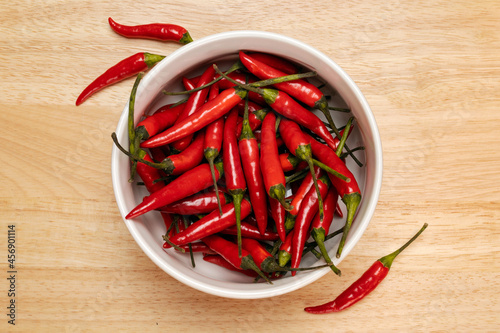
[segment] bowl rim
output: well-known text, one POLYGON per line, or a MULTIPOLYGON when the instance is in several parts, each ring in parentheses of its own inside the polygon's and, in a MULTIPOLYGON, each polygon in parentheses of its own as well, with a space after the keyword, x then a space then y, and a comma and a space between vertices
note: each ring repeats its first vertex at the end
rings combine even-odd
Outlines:
MULTIPOLYGON (((364 218, 359 227, 361 230, 358 234, 350 234, 350 240, 345 246, 339 262, 346 257, 362 236, 373 216, 381 190, 383 165, 382 144, 375 118, 364 96, 356 84, 344 70, 333 60, 317 49, 299 40, 273 32, 250 30, 238 30, 219 33, 203 37, 181 47, 173 52, 153 67, 149 72, 145 74, 138 88, 137 92, 138 96, 156 75, 160 71, 193 49, 197 49, 211 43, 226 39, 239 38, 262 38, 276 40, 302 48, 316 57, 333 69, 342 79, 358 100, 364 113, 367 118, 373 138, 373 147, 375 157, 373 190, 365 204, 366 205, 364 218)), ((113 187, 117 204, 124 222, 136 242, 143 251, 158 267, 177 280, 195 289, 214 295, 228 298, 247 299, 254 299, 278 296, 301 288, 322 277, 331 270, 325 268, 313 271, 306 275, 302 275, 292 283, 273 287, 273 289, 259 290, 234 290, 207 284, 183 274, 159 257, 152 248, 150 244, 146 242, 140 234, 136 224, 137 220, 126 220, 125 217, 128 212, 120 195, 121 188, 119 176, 119 169, 118 156, 121 152, 113 144, 111 158, 111 168, 113 187)), ((117 134, 125 129, 129 102, 127 102, 121 115, 116 130, 117 134)))

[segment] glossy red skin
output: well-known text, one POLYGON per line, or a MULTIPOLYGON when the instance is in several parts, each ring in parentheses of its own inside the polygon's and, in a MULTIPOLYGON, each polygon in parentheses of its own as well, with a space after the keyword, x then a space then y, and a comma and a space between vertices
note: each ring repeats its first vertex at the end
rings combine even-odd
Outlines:
POLYGON ((171 174, 175 175, 179 175, 191 169, 200 164, 203 159, 204 155, 204 146, 205 134, 203 130, 196 134, 195 138, 189 146, 178 154, 168 156, 167 160, 168 158, 172 164, 175 168, 173 170, 171 174))
MULTIPOLYGON (((274 84, 274 87, 285 92, 310 107, 314 107, 315 105, 324 95, 316 86, 304 80, 301 79, 297 80, 274 84)), ((239 56, 240 56, 240 60, 247 69, 261 80, 279 77, 287 75, 287 73, 283 72, 264 63, 245 53, 240 51, 239 56)))
POLYGON ((186 29, 178 25, 161 23, 156 23, 141 25, 130 26, 117 23, 110 16, 108 20, 110 27, 117 33, 125 37, 132 38, 136 38, 151 39, 163 41, 179 41, 187 31, 186 29))
POLYGON ((203 257, 203 260, 217 265, 224 268, 228 269, 228 270, 240 272, 246 275, 254 278, 258 276, 258 275, 255 271, 251 270, 242 270, 241 268, 237 268, 230 263, 220 255, 216 254, 217 255, 207 255, 203 257))
POLYGON ((238 90, 234 88, 223 90, 214 100, 209 101, 199 108, 197 112, 163 132, 143 142, 140 146, 144 148, 160 146, 167 144, 194 133, 204 127, 223 116, 233 108, 243 98, 238 94, 238 90))
MULTIPOLYGON (((255 114, 251 113, 250 112, 248 117, 249 119, 249 123, 250 127, 252 130, 253 131, 257 129, 261 126, 262 122, 255 114)), ((238 119, 236 131, 236 136, 239 137, 240 137, 242 130, 242 124, 243 118, 239 117, 238 119)))
POLYGON ((276 121, 276 116, 271 111, 265 117, 261 127, 261 141, 260 158, 261 170, 263 177, 266 191, 269 193, 270 187, 281 184, 284 186, 286 181, 279 157, 277 141, 276 140, 276 131, 275 127, 276 121))
POLYGON ((350 178, 350 182, 346 182, 343 180, 333 175, 329 174, 329 177, 333 185, 336 189, 340 197, 343 198, 345 195, 353 193, 361 193, 357 182, 354 176, 344 163, 336 154, 334 150, 327 146, 317 141, 313 137, 308 136, 310 141, 313 154, 320 161, 333 169, 346 176, 350 178))
MULTIPOLYGON (((307 173, 302 181, 300 186, 295 194, 291 203, 293 208, 290 212, 291 215, 297 216, 300 211, 302 203, 305 197, 314 186, 313 179, 311 173, 307 173)), ((325 173, 321 168, 314 166, 314 169, 317 180, 325 173)))
MULTIPOLYGON (((173 244, 180 245, 200 240, 210 235, 213 235, 223 230, 236 224, 235 210, 233 202, 222 206, 223 215, 222 213, 222 217, 217 209, 191 225, 183 231, 170 238, 170 240, 173 244)), ((241 207, 241 217, 244 218, 251 213, 251 204, 246 200, 242 200, 241 207)))
POLYGON ((317 115, 306 109, 297 102, 289 95, 282 91, 278 91, 277 95, 273 103, 269 104, 274 110, 285 117, 310 130, 320 137, 331 147, 336 147, 338 143, 336 145, 335 141, 325 125, 317 115))
POLYGON ((271 215, 274 221, 276 226, 277 232, 281 241, 284 241, 286 237, 285 220, 286 215, 286 211, 279 201, 273 198, 269 197, 269 204, 271 215))
MULTIPOLYGON (((156 182, 155 181, 163 176, 160 170, 140 162, 138 162, 136 166, 136 170, 137 174, 143 182, 148 192, 152 193, 158 191, 166 185, 162 181, 156 182)), ((154 162, 153 161, 149 154, 146 153, 143 159, 150 162, 154 162)))
POLYGON ((292 164, 289 158, 292 154, 290 153, 283 153, 279 155, 280 161, 281 166, 284 172, 287 172, 298 169, 302 169, 305 167, 307 167, 307 163, 305 161, 301 161, 297 164, 292 164))
POLYGON ((341 311, 353 305, 358 302, 374 290, 383 279, 388 275, 389 269, 383 265, 380 261, 376 261, 364 274, 343 292, 334 300, 318 306, 310 307, 303 309, 307 312, 315 314, 322 314, 341 311))
POLYGON ((315 216, 312 222, 311 227, 312 229, 316 229, 323 228, 325 231, 325 235, 328 235, 330 228, 331 224, 333 221, 334 216, 336 212, 338 200, 338 194, 334 186, 331 186, 329 189, 325 199, 324 200, 323 205, 324 215, 321 221, 319 211, 315 216))
POLYGON ((248 55, 254 59, 263 63, 288 75, 297 73, 297 69, 294 64, 280 57, 266 53, 252 53, 248 55))
POLYGON ((254 261, 257 265, 258 267, 262 269, 261 265, 264 261, 266 259, 270 257, 273 258, 273 257, 265 248, 260 242, 254 239, 248 238, 242 238, 242 248, 250 252, 254 261))
MULTIPOLYGON (((186 103, 186 106, 176 121, 176 124, 190 116, 198 110, 205 102, 210 90, 210 87, 208 87, 192 93, 191 93, 186 103)), ((208 66, 208 67, 201 76, 199 81, 197 83, 196 87, 199 87, 208 83, 212 81, 214 78, 215 71, 213 66, 208 66)), ((191 134, 170 144, 171 147, 178 151, 184 150, 190 143, 194 134, 191 134)))
POLYGON ((286 236, 285 240, 284 240, 280 246, 279 251, 284 251, 289 253, 290 255, 292 252, 292 243, 294 231, 294 229, 292 229, 286 236))
POLYGON ((279 125, 279 129, 280 135, 289 151, 295 155, 295 153, 301 146, 305 146, 309 145, 308 139, 302 131, 297 123, 289 120, 285 118, 282 118, 279 125))
MULTIPOLYGON (((279 237, 277 233, 269 230, 265 230, 262 234, 259 229, 255 226, 247 222, 243 221, 241 223, 241 233, 242 237, 251 238, 264 241, 276 241, 279 237)), ((237 230, 236 226, 231 226, 231 227, 224 229, 221 233, 229 235, 237 235, 237 230)))
POLYGON ((156 134, 173 125, 178 118, 181 113, 184 109, 187 104, 183 103, 176 106, 167 105, 160 108, 154 113, 141 121, 136 125, 136 129, 143 127, 148 134, 148 138, 156 134))
POLYGON ((242 190, 246 190, 246 185, 245 176, 242 167, 236 134, 236 127, 238 116, 238 111, 234 108, 229 113, 225 122, 224 126, 223 143, 223 147, 222 151, 223 155, 223 163, 225 175, 226 186, 229 191, 242 190))
POLYGON ((187 254, 190 251, 194 253, 201 253, 213 255, 212 254, 216 253, 210 249, 207 245, 202 242, 195 242, 188 244, 184 245, 180 245, 179 248, 183 249, 187 254))
POLYGON ((98 77, 84 89, 77 99, 75 104, 78 106, 91 96, 100 90, 121 80, 128 78, 148 69, 148 66, 145 61, 145 57, 142 51, 124 59, 111 67, 98 77))
MULTIPOLYGON (((294 229, 294 235, 292 241, 292 249, 291 268, 298 268, 300 264, 305 243, 310 234, 310 227, 313 219, 319 209, 318 198, 315 188, 311 188, 303 200, 300 211, 296 219, 294 229)), ((318 179, 318 185, 321 197, 325 197, 328 191, 328 185, 322 182, 321 179, 318 179)), ((294 276, 296 272, 294 270, 291 275, 294 276)))
MULTIPOLYGON (((143 201, 132 210, 126 217, 127 219, 131 219, 141 215, 152 210, 154 210, 192 195, 205 189, 213 185, 210 167, 209 167, 208 163, 204 163, 184 173, 162 188, 158 191, 152 193, 148 196, 144 197, 143 201)), ((219 170, 215 169, 215 174, 217 181, 220 177, 219 170)))
MULTIPOLYGON (((227 75, 227 76, 239 83, 243 84, 248 83, 253 83, 257 80, 253 77, 248 78, 248 82, 247 79, 247 75, 241 73, 233 72, 227 75)), ((261 105, 265 105, 266 104, 263 98, 260 94, 253 92, 249 92, 248 95, 250 100, 256 103, 261 105)), ((228 89, 234 87, 235 85, 234 83, 224 78, 220 80, 219 79, 218 83, 221 89, 228 89)))
POLYGON ((184 77, 183 76, 182 80, 184 87, 187 90, 191 90, 195 88, 196 88, 196 85, 197 81, 199 80, 196 80, 196 82, 192 82, 194 81, 188 78, 184 77))
POLYGON ((244 138, 239 140, 238 146, 241 159, 241 163, 246 181, 248 192, 253 209, 254 214, 256 218, 260 232, 263 233, 266 231, 268 221, 267 202, 267 194, 265 189, 260 166, 260 158, 259 153, 260 151, 256 139, 254 138, 244 138))
MULTIPOLYGON (((204 150, 208 149, 212 149, 218 152, 220 152, 222 144, 223 139, 224 121, 224 116, 207 125, 205 133, 205 145, 204 150)), ((209 101, 215 98, 219 93, 218 83, 214 83, 210 88, 208 99, 209 101)))
POLYGON ((244 249, 241 249, 241 257, 239 256, 238 251, 238 245, 219 236, 215 235, 211 235, 202 239, 202 241, 210 247, 214 251, 219 254, 227 261, 235 267, 241 269, 242 259, 250 255, 248 251, 244 249))
MULTIPOLYGON (((167 213, 165 212, 161 212, 161 215, 164 222, 165 228, 165 235, 174 221, 172 214, 167 213)), ((170 237, 174 235, 175 228, 171 228, 169 233, 168 237, 170 237)), ((166 243, 164 243, 163 247, 166 248, 171 247, 166 243)))
POLYGON ((207 214, 213 212, 218 207, 217 194, 220 199, 221 205, 227 204, 226 200, 226 196, 224 192, 220 191, 216 194, 213 189, 209 191, 204 191, 196 194, 189 197, 173 203, 169 205, 159 208, 159 210, 163 212, 174 213, 182 215, 207 214))

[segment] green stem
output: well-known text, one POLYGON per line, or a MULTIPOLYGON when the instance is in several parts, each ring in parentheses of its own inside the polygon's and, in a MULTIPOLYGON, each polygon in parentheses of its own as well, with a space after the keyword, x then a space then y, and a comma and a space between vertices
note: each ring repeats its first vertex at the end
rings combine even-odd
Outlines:
POLYGON ((322 226, 321 228, 313 228, 311 234, 313 238, 316 242, 320 250, 322 256, 335 274, 336 274, 341 277, 341 272, 333 263, 331 259, 325 246, 325 230, 322 226))
POLYGON ((314 71, 310 71, 312 72, 308 72, 299 74, 294 74, 273 78, 259 81, 249 84, 250 86, 255 87, 262 87, 281 83, 296 80, 317 76, 317 73, 314 71))
POLYGON ((242 255, 242 245, 241 224, 241 204, 244 195, 245 189, 238 189, 236 190, 230 190, 229 192, 233 198, 233 202, 235 210, 236 224, 237 232, 237 236, 238 254, 241 259, 242 255))
MULTIPOLYGON (((192 250, 192 246, 191 243, 188 243, 188 245, 190 256, 191 262, 193 269, 196 265, 195 264, 194 255, 192 250)), ((189 222, 186 217, 186 216, 183 215, 182 217, 185 228, 187 228, 189 226, 189 222)))
POLYGON ((329 167, 323 163, 315 159, 312 159, 313 164, 316 166, 317 166, 327 172, 348 183, 349 182, 352 180, 348 177, 329 167))
POLYGON ((220 200, 218 187, 217 180, 215 174, 214 160, 218 155, 218 150, 211 148, 207 148, 204 153, 210 167, 212 178, 217 199, 218 207, 220 215, 221 216, 223 215, 222 208, 220 200))
POLYGON ((419 231, 408 241, 401 247, 397 250, 392 253, 381 258, 379 260, 386 268, 390 269, 391 266, 395 258, 407 247, 416 239, 418 238, 423 231, 427 228, 428 224, 426 222, 419 231))
POLYGON ((344 226, 342 238, 341 238, 337 252, 336 257, 339 258, 343 249, 347 236, 349 232, 358 206, 361 200, 361 196, 360 193, 354 192, 356 193, 346 194, 342 199, 346 206, 347 212, 346 222, 344 226))
POLYGON ((336 152, 337 156, 341 157, 340 156, 345 145, 346 141, 351 129, 351 125, 354 119, 354 117, 350 117, 346 125, 344 132, 341 138, 338 146, 336 152))

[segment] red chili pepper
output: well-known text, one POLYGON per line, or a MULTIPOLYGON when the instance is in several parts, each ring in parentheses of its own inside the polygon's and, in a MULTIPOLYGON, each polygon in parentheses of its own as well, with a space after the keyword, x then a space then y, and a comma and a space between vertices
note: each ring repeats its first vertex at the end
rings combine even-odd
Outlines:
POLYGON ((245 108, 244 118, 238 145, 239 151, 241 158, 241 165, 243 169, 254 214, 256 218, 260 232, 264 233, 267 227, 268 220, 267 205, 267 196, 261 171, 259 151, 259 147, 256 139, 249 124, 249 112, 248 108, 245 108))
POLYGON ((185 107, 186 103, 183 103, 175 106, 171 105, 165 105, 160 108, 150 116, 147 117, 138 123, 135 130, 138 137, 139 135, 141 139, 146 139, 173 125, 180 114, 185 107))
POLYGON ((207 255, 203 257, 203 260, 214 264, 232 271, 240 272, 246 275, 254 278, 258 276, 258 275, 255 271, 251 270, 243 270, 239 268, 237 268, 230 263, 220 255, 218 254, 214 254, 216 255, 207 255))
POLYGON ((247 95, 246 91, 241 88, 231 88, 223 91, 214 99, 206 103, 201 107, 192 115, 163 132, 143 142, 141 146, 145 148, 160 146, 167 144, 194 133, 204 127, 223 116, 228 112, 240 101, 247 95))
POLYGON ((318 194, 320 194, 314 169, 311 146, 306 135, 302 131, 297 123, 284 118, 280 121, 279 128, 280 134, 285 144, 290 152, 308 164, 314 185, 318 196, 319 204, 319 209, 320 219, 323 219, 323 202, 322 197, 318 194))
MULTIPOLYGON (((210 168, 208 164, 202 164, 192 169, 187 171, 158 191, 144 198, 142 202, 133 209, 126 217, 126 219, 132 219, 152 210, 154 210, 192 195, 211 186, 212 182, 210 168)), ((217 162, 216 166, 217 171, 216 176, 218 180, 223 173, 222 162, 217 162)))
POLYGON ((269 204, 271 215, 275 223, 276 228, 278 234, 281 241, 284 241, 286 234, 285 222, 286 212, 285 208, 279 201, 275 199, 270 197, 269 200, 269 204))
MULTIPOLYGON (((205 136, 204 151, 204 155, 205 159, 209 162, 210 167, 212 171, 212 177, 214 185, 215 191, 218 192, 218 187, 217 182, 215 178, 214 167, 214 161, 219 155, 221 149, 223 137, 224 123, 224 117, 221 117, 210 124, 206 127, 205 136)), ((208 99, 209 102, 214 99, 219 93, 219 87, 217 83, 214 83, 210 88, 208 99)), ((222 210, 220 201, 218 204, 220 215, 222 215, 222 210)))
POLYGON ((280 163, 278 149, 276 141, 276 116, 271 112, 265 116, 261 129, 261 150, 260 161, 262 173, 266 190, 270 198, 278 200, 286 210, 291 210, 292 208, 285 200, 286 189, 285 188, 285 177, 280 163))
MULTIPOLYGON (((226 75, 230 78, 241 84, 252 83, 256 82, 255 78, 249 77, 245 74, 233 72, 226 75)), ((253 92, 249 92, 248 95, 249 99, 254 102, 261 105, 265 105, 266 104, 263 98, 260 94, 253 92)), ((223 78, 218 81, 218 83, 221 89, 226 89, 233 88, 236 84, 225 78, 223 78)))
POLYGON ((259 53, 251 53, 250 56, 254 59, 259 61, 267 65, 284 73, 289 74, 296 74, 297 70, 296 66, 292 63, 280 57, 266 53, 259 53))
POLYGON ((287 172, 295 170, 298 166, 298 165, 302 163, 303 165, 307 166, 307 162, 303 161, 294 155, 290 153, 283 153, 279 155, 280 161, 281 166, 284 172, 287 172))
POLYGON ((317 141, 313 138, 309 136, 313 154, 322 162, 350 178, 351 182, 346 182, 339 178, 333 176, 329 174, 330 179, 333 185, 336 189, 340 197, 346 206, 347 211, 347 215, 343 233, 336 256, 340 257, 347 236, 351 226, 358 207, 361 200, 361 192, 354 176, 343 162, 331 148, 317 141))
POLYGON ((221 191, 216 192, 212 188, 211 190, 198 193, 186 198, 163 207, 159 208, 160 211, 179 214, 184 215, 207 214, 212 212, 218 208, 218 198, 223 205, 230 203, 232 199, 229 195, 221 191))
POLYGON ((243 270, 247 269, 251 269, 255 271, 261 277, 271 284, 273 283, 269 279, 258 267, 255 263, 250 253, 246 250, 242 249, 241 255, 240 257, 238 245, 231 242, 219 236, 215 235, 210 236, 206 237, 201 240, 210 247, 214 251, 218 253, 234 266, 243 270))
MULTIPOLYGON (((265 116, 268 113, 269 109, 265 108, 264 108, 257 111, 249 113, 248 117, 250 127, 252 131, 256 130, 260 127, 265 116)), ((240 137, 242 129, 243 124, 243 120, 242 118, 238 118, 238 123, 236 133, 237 137, 240 137)))
MULTIPOLYGON (((264 241, 276 241, 279 237, 277 233, 266 229, 262 234, 257 227, 247 222, 248 216, 247 219, 241 222, 241 233, 242 237, 251 238, 264 241)), ((222 234, 233 235, 237 236, 237 230, 236 226, 232 226, 221 231, 222 234)))
POLYGON ((377 260, 364 274, 343 292, 333 301, 318 306, 308 307, 304 309, 307 312, 315 314, 321 314, 341 311, 355 304, 372 292, 387 275, 395 258, 423 232, 427 226, 426 222, 418 233, 400 248, 394 252, 377 260))
MULTIPOLYGON (((288 212, 285 222, 285 226, 286 230, 290 230, 294 227, 296 219, 301 209, 303 200, 314 185, 312 176, 309 172, 303 179, 300 186, 294 196, 292 200, 291 204, 294 208, 288 212)), ((315 173, 316 178, 318 179, 324 174, 323 170, 315 166, 313 169, 315 173)))
MULTIPOLYGON (((303 202, 302 202, 300 211, 297 217, 294 228, 294 236, 292 242, 292 249, 291 268, 298 268, 300 264, 301 259, 304 246, 309 234, 312 220, 319 209, 318 200, 318 196, 315 189, 311 188, 311 189, 304 198, 303 202)), ((330 182, 327 176, 323 175, 318 180, 318 186, 322 197, 326 196, 330 182)), ((330 266, 335 273, 340 274, 337 268, 333 266, 330 266)), ((294 271, 291 275, 295 275, 294 271)))
POLYGON ((185 77, 183 77, 182 80, 183 85, 186 90, 191 90, 196 88, 196 84, 199 80, 199 78, 195 81, 185 77))
MULTIPOLYGON (((218 211, 216 210, 192 224, 182 232, 169 239, 174 245, 181 245, 193 242, 201 239, 207 236, 212 235, 232 226, 236 224, 235 209, 234 203, 230 203, 223 206, 223 214, 221 217, 218 211)), ((241 203, 241 216, 244 218, 250 214, 252 210, 250 202, 244 199, 241 203)))
POLYGON ((130 26, 117 23, 110 16, 108 19, 109 24, 113 31, 125 37, 132 38, 136 38, 151 39, 163 41, 175 41, 184 44, 192 42, 193 40, 187 30, 179 25, 162 23, 155 23, 140 25, 130 26))
POLYGON ((338 195, 337 191, 334 186, 331 186, 326 196, 324 203, 324 216, 322 220, 319 218, 319 213, 313 218, 312 225, 311 234, 313 238, 316 242, 318 246, 323 257, 328 264, 334 266, 332 261, 325 246, 325 242, 326 236, 329 232, 332 221, 336 210, 338 199, 338 195))
MULTIPOLYGON (((225 174, 226 187, 233 198, 233 202, 235 206, 236 222, 237 229, 240 230, 240 224, 241 220, 240 215, 240 205, 247 188, 245 177, 242 166, 238 145, 238 140, 236 136, 236 127, 238 115, 238 111, 234 108, 228 115, 224 125, 223 144, 222 153, 223 151, 223 163, 225 174)), ((239 249, 241 247, 241 232, 239 231, 237 236, 239 249)))
POLYGON ((184 252, 186 252, 190 251, 194 253, 200 253, 200 252, 205 254, 212 255, 216 253, 210 249, 207 245, 202 242, 193 242, 195 243, 190 243, 188 246, 187 244, 179 246, 180 249, 184 250, 184 252))
MULTIPOLYGON (((136 166, 136 171, 139 176, 142 180, 147 190, 151 193, 155 192, 159 190, 165 186, 164 182, 156 181, 162 177, 161 170, 158 169, 140 162, 138 162, 136 166)), ((150 162, 154 162, 153 161, 149 154, 143 151, 144 155, 143 159, 150 162)))
POLYGON ((164 56, 144 52, 140 52, 122 60, 107 70, 86 87, 78 97, 76 101, 77 106, 81 104, 92 95, 98 91, 117 82, 133 76, 154 66, 158 62, 166 57, 164 56))
MULTIPOLYGON (((186 103, 186 106, 183 111, 177 119, 175 124, 177 124, 195 113, 205 102, 209 92, 210 88, 208 87, 190 94, 190 95, 186 103)), ((194 134, 190 134, 180 139, 175 141, 170 144, 171 148, 177 151, 181 151, 185 149, 190 143, 194 134)), ((215 71, 213 66, 207 66, 209 67, 205 70, 197 84, 197 87, 200 87, 213 80, 215 71)))

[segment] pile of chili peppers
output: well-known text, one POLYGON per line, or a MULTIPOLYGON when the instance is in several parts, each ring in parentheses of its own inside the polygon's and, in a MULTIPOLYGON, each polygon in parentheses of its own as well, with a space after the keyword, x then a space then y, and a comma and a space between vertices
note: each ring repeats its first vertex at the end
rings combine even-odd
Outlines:
MULTIPOLYGON (((77 106, 103 88, 129 77, 137 76, 130 96, 128 126, 129 146, 124 148, 113 133, 112 137, 118 148, 131 159, 131 182, 138 176, 149 193, 125 218, 132 219, 153 211, 161 216, 165 225, 164 248, 189 253, 194 267, 194 252, 202 252, 204 261, 271 283, 288 272, 295 276, 297 271, 327 267, 340 277, 340 270, 334 265, 325 245, 326 240, 339 235, 340 240, 335 257, 340 257, 362 195, 356 179, 344 161, 350 157, 361 166, 352 152, 363 147, 351 149, 345 144, 355 124, 352 117, 341 130, 333 123, 326 95, 307 78, 316 76, 316 72, 304 72, 295 64, 274 55, 241 50, 236 56, 238 60, 223 73, 215 63, 205 67, 199 76, 182 78, 184 92, 164 92, 173 95, 185 95, 185 99, 177 103, 163 106, 151 114, 144 115, 138 124, 134 124, 135 94, 144 72, 165 57, 148 53, 138 53, 113 66, 88 86, 76 100, 77 106), (303 256, 310 252, 325 261, 325 265, 306 268, 299 267, 303 256), (340 201, 346 206, 345 226, 334 232, 330 230, 335 216, 343 217, 340 201), (323 112, 328 122, 323 122, 313 109, 323 112)), ((152 24, 137 26, 123 26, 110 18, 109 25, 117 33, 128 38, 148 38, 185 44, 193 41, 185 28, 170 24, 152 24)), ((329 312, 323 307, 305 309, 311 313, 329 312)))

